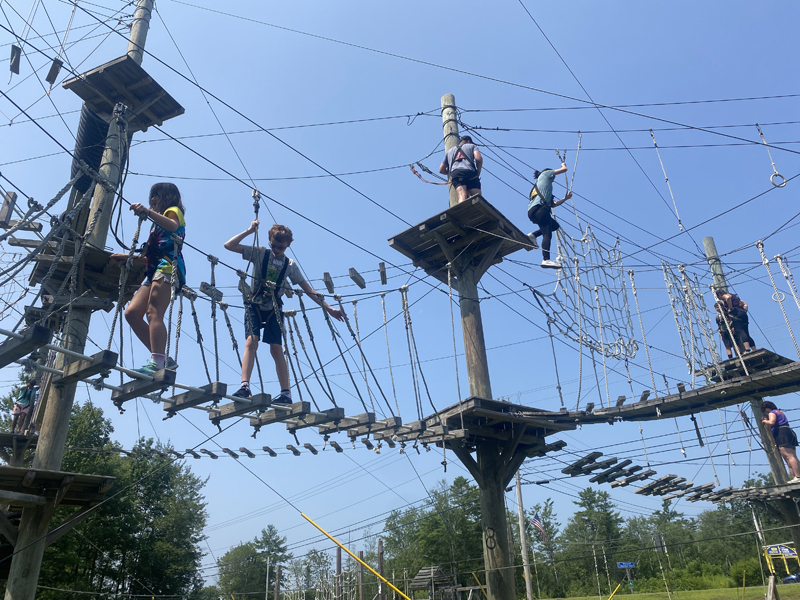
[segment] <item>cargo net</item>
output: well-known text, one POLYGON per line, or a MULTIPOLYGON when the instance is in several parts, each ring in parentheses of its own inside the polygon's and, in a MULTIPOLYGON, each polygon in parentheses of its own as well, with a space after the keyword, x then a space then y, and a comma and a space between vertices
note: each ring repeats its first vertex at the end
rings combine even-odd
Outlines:
POLYGON ((711 322, 712 311, 706 305, 701 287, 696 275, 692 279, 688 276, 683 265, 677 267, 677 275, 672 266, 665 264, 662 260, 662 269, 669 298, 688 371, 692 378, 692 388, 695 384, 695 378, 699 374, 705 377, 706 384, 711 383, 712 367, 719 367, 720 357, 717 351, 715 336, 715 328, 711 322))
POLYGON ((598 241, 591 228, 587 226, 584 235, 578 239, 567 236, 561 228, 557 232, 558 256, 563 268, 559 270, 555 289, 552 293, 544 294, 535 289, 534 294, 547 315, 548 322, 554 325, 562 335, 608 358, 626 359, 635 357, 638 346, 635 339, 620 248, 618 238, 612 247, 606 247, 598 241))

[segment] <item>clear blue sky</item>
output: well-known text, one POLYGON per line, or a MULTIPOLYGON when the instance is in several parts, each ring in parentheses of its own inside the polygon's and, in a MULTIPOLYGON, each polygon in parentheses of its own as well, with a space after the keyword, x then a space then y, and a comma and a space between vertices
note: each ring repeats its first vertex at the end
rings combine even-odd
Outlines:
MULTIPOLYGON (((567 149, 572 171, 579 130, 584 132, 575 184, 576 204, 607 246, 619 235, 626 268, 635 269, 655 371, 675 381, 688 380, 659 265, 662 259, 708 279, 695 243, 712 234, 725 260, 732 286, 750 305, 755 341, 793 359, 793 347, 754 242, 768 236, 766 254, 796 257, 797 182, 773 190, 770 160, 764 146, 684 127, 727 127, 712 131, 760 142, 754 123, 761 123, 778 170, 788 179, 800 173, 796 33, 800 7, 790 2, 667 3, 526 3, 529 10, 594 101, 609 106, 646 105, 602 112, 629 149, 628 153, 518 1, 461 3, 443 8, 422 1, 389 5, 352 1, 329 3, 161 1, 154 16, 146 50, 189 77, 266 129, 390 117, 398 118, 272 131, 285 145, 211 98, 209 102, 230 138, 230 144, 198 88, 149 55, 142 66, 186 108, 186 114, 165 124, 164 130, 244 181, 255 177, 259 190, 338 235, 267 200, 274 219, 295 231, 294 255, 318 291, 327 270, 343 294, 359 292, 345 275, 353 266, 369 280, 367 292, 385 291, 389 317, 400 312, 399 286, 410 281, 414 331, 435 406, 440 408, 457 401, 449 308, 445 293, 408 277, 413 268, 385 240, 447 207, 446 191, 417 181, 406 165, 421 158, 434 171, 442 159, 441 142, 440 96, 453 92, 467 126, 500 129, 480 132, 494 148, 485 148, 484 196, 524 231, 531 167, 555 166, 554 148, 567 149), (685 231, 681 235, 648 129, 654 128, 685 231), (354 244, 401 268, 389 268, 389 286, 377 282, 377 259, 354 244), (374 172, 342 176, 358 193, 328 176, 287 144, 333 173, 374 172)), ((466 472, 449 453, 447 474, 442 473, 440 451, 404 456, 385 448, 379 457, 363 448, 295 457, 281 449, 295 441, 278 426, 264 428, 255 442, 245 421, 214 439, 228 448, 272 446, 282 454, 244 461, 256 474, 324 526, 359 538, 363 521, 426 496, 426 488, 466 472)), ((547 289, 555 276, 538 268, 539 253, 521 253, 484 280, 483 316, 494 394, 534 407, 559 408, 544 315, 531 306, 529 293, 489 297, 523 288, 519 281, 547 289)), ((172 179, 180 186, 187 209, 187 241, 241 268, 246 264, 221 248, 224 241, 247 226, 253 215, 249 188, 153 129, 136 135, 124 197, 143 202, 153 182, 172 179)), ((252 475, 226 457, 189 462, 195 472, 208 477, 209 545, 215 556, 273 522, 300 554, 315 544, 325 548, 302 518, 252 475)), ((0 172, 28 194, 43 202, 68 180, 70 158, 2 97, 0 104, 0 172)), ((163 422, 161 408, 144 400, 118 416, 105 393, 91 395, 114 421, 116 439, 128 448, 140 434, 170 441, 179 449, 193 446, 215 431, 198 410, 163 422)), ((47 99, 24 57, 20 74, 0 88, 71 149, 81 101, 57 85, 47 99)), ((65 53, 78 73, 124 54, 125 39, 102 28, 90 33, 97 22, 78 9, 65 53)), ((562 436, 572 454, 600 447, 608 455, 645 460, 636 424, 596 425, 562 436)), ((736 467, 725 458, 726 442, 711 443, 721 484, 737 485, 767 462, 760 452, 751 453, 732 409, 726 412, 736 467)), ((363 411, 318 312, 310 317, 338 399, 350 415, 363 411)), ((388 326, 400 412, 406 421, 417 419, 401 317, 388 326)), ((688 417, 679 421, 690 462, 657 466, 659 474, 675 473, 701 484, 714 479, 706 450, 698 448, 688 417)), ((25 35, 36 48, 57 46, 48 17, 61 32, 69 20, 71 6, 46 0, 25 35)), ((681 460, 673 421, 643 423, 652 464, 681 460)), ((188 313, 180 353, 179 381, 197 386, 206 382, 188 313)), ((552 495, 565 522, 576 490, 588 481, 525 487, 527 506, 552 495)), ((576 345, 557 343, 558 366, 566 402, 575 404, 578 373, 576 345)), ((364 345, 391 400, 385 338, 379 329, 364 345)), ((382 322, 380 297, 370 295, 357 304, 362 333, 378 329, 382 322)), ((630 488, 612 492, 626 515, 650 512, 660 501, 634 496, 630 488)), ((239 366, 220 322, 221 378, 235 387, 239 366)), ((571 453, 526 462, 534 480, 556 475, 571 453)), ((195 289, 210 276, 206 259, 187 248, 188 282, 195 289)), ((32 3, 15 0, 1 5, 19 34, 32 3)), ((642 350, 630 364, 637 395, 650 380, 642 350)), ((232 304, 238 304, 235 274, 221 267, 217 280, 232 304)), ((105 0, 83 7, 100 15, 132 11, 120 2, 105 0)), ((111 316, 95 315, 90 337, 104 347, 111 316)), ((126 330, 126 366, 139 365, 146 355, 126 330)), ((592 373, 584 362, 584 399, 599 402, 592 373)), ((213 347, 208 304, 199 303, 205 345, 213 347)), ((609 375, 610 398, 631 392, 624 377, 609 375)), ((26 52, 42 79, 50 63, 27 45, 26 52)), ((267 393, 277 388, 268 355, 261 353, 267 393)), ((718 414, 703 415, 708 435, 720 437, 718 414)), ((8 57, 11 35, 0 30, 0 56, 8 57)), ((321 448, 322 439, 306 430, 299 439, 321 448)), ((709 505, 681 503, 678 508, 694 515, 709 505)), ((465 363, 459 354, 462 396, 467 394, 465 363)), ((241 344, 241 310, 233 309, 234 325, 241 344)), ((125 235, 131 237, 136 219, 125 215, 125 235)), ((794 323, 799 315, 789 296, 786 312, 794 323)), ((564 206, 558 214, 565 226, 572 218, 564 206)), ((2 327, 16 323, 17 315, 7 314, 2 327)), ((777 404, 793 409, 794 395, 777 404)))

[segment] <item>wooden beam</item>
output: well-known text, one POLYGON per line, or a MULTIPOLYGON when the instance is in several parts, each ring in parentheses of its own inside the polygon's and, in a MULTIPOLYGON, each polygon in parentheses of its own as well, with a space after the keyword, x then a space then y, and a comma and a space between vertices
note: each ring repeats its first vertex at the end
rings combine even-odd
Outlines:
POLYGON ((51 295, 43 295, 42 298, 43 303, 49 305, 48 308, 55 306, 61 308, 71 305, 74 308, 88 308, 94 310, 101 310, 110 311, 114 306, 114 301, 110 298, 104 298, 93 296, 86 296, 73 299, 65 295, 55 297, 51 295))
POLYGON ((396 429, 402 426, 402 419, 399 417, 392 417, 385 419, 376 421, 373 423, 365 425, 352 429, 347 429, 347 435, 350 437, 355 437, 375 432, 384 431, 390 429, 396 429))
POLYGON ((52 338, 53 332, 49 329, 43 326, 34 324, 20 334, 24 337, 20 339, 8 337, 0 346, 0 367, 4 367, 17 360, 24 357, 31 352, 45 345, 49 344, 52 338))
POLYGON ((12 546, 16 546, 18 531, 17 527, 13 525, 4 512, 0 511, 0 533, 10 542, 12 546))
POLYGON ((300 402, 289 405, 282 406, 279 408, 273 408, 264 412, 257 416, 250 417, 250 422, 251 426, 260 426, 267 425, 272 423, 285 421, 299 416, 303 414, 311 412, 310 406, 310 402, 300 402))
POLYGON ((526 425, 518 423, 516 430, 513 429, 514 425, 512 423, 512 429, 513 435, 502 452, 500 458, 501 464, 508 465, 515 454, 521 440, 526 430, 526 425))
POLYGON ((461 443, 454 443, 450 445, 451 449, 472 475, 479 487, 483 489, 484 485, 482 473, 476 461, 461 443))
POLYGON ((52 385, 65 385, 80 381, 109 370, 116 366, 118 358, 118 354, 107 350, 103 350, 91 356, 91 360, 78 360, 67 365, 64 369, 62 377, 54 373, 52 380, 52 385))
POLYGON ((502 484, 504 488, 507 487, 520 467, 526 456, 526 452, 517 452, 505 466, 503 472, 503 479, 502 484))
POLYGON ((381 283, 383 285, 387 285, 388 279, 387 281, 387 276, 385 264, 384 262, 379 262, 379 271, 381 283))
POLYGON ((359 288, 364 289, 366 288, 366 283, 363 277, 358 272, 356 269, 351 267, 349 270, 349 275, 351 279, 359 288))
MULTIPOLYGON (((10 246, 32 249, 37 248, 42 244, 42 240, 23 238, 18 238, 11 236, 5 241, 10 246)), ((58 243, 51 241, 46 244, 46 247, 55 249, 58 247, 58 243)))
POLYGON ((472 414, 496 419, 502 422, 510 422, 523 423, 530 426, 553 430, 554 431, 568 431, 576 429, 576 425, 567 423, 557 422, 545 419, 498 411, 482 408, 475 408, 472 414))
MULTIPOLYGON (((38 222, 26 222, 21 225, 16 231, 28 231, 40 233, 43 229, 43 225, 38 222)), ((6 229, 10 229, 17 226, 22 222, 19 220, 10 220, 7 227, 0 223, 0 228, 6 229)))
POLYGON ((363 425, 375 422, 376 418, 375 413, 365 413, 351 417, 345 417, 337 424, 319 427, 319 434, 336 433, 347 427, 354 425, 363 425))
POLYGON ((249 403, 243 402, 234 402, 222 405, 215 410, 210 411, 208 416, 212 423, 216 425, 222 420, 232 418, 262 409, 268 408, 271 404, 271 395, 262 393, 251 397, 249 403))
POLYGON ((344 409, 337 406, 336 408, 328 409, 321 412, 316 412, 301 416, 298 420, 289 420, 286 425, 288 431, 293 432, 301 429, 326 423, 340 421, 344 416, 344 409))
POLYGON ((323 276, 323 280, 327 290, 330 294, 334 294, 335 292, 334 284, 331 276, 329 272, 324 272, 323 276))
MULTIPOLYGON (((227 394, 227 384, 219 382, 212 382, 201 387, 202 392, 198 391, 191 391, 183 393, 164 401, 162 409, 170 414, 183 409, 200 405, 209 402, 217 402, 219 399, 227 394)), ((260 394, 251 398, 256 399, 260 394)))
POLYGON ((447 241, 441 233, 435 230, 430 232, 430 234, 436 241, 450 264, 453 271, 455 272, 456 276, 460 276, 460 270, 458 264, 456 264, 456 257, 452 249, 447 241))
POLYGON ((484 255, 475 271, 476 275, 476 278, 480 278, 492 264, 500 249, 506 240, 502 238, 499 238, 491 245, 484 255))
POLYGON ((16 204, 17 196, 16 192, 10 191, 6 191, 0 211, 0 228, 9 229, 14 208, 16 204))
POLYGON ((95 506, 85 506, 74 513, 57 527, 48 533, 46 539, 46 546, 50 546, 84 520, 94 511, 95 506))
POLYGON ((116 406, 120 407, 124 402, 135 398, 144 396, 152 392, 167 388, 176 382, 176 371, 164 369, 154 373, 151 380, 143 380, 139 379, 126 383, 121 386, 121 391, 113 391, 111 397, 112 401, 116 406))
POLYGON ((43 505, 47 504, 47 499, 45 497, 36 495, 14 492, 0 489, 0 499, 9 501, 8 504, 28 506, 43 505))

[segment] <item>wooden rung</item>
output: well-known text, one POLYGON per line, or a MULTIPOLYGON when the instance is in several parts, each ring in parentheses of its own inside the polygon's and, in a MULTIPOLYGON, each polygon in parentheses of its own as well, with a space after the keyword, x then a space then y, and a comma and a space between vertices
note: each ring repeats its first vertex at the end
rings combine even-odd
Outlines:
POLYGON ((358 272, 355 268, 349 268, 349 275, 351 279, 359 288, 364 289, 366 288, 366 283, 363 277, 358 272))
POLYGON ((260 393, 250 397, 250 402, 234 402, 222 405, 216 409, 210 411, 208 415, 212 423, 216 424, 220 421, 249 413, 257 409, 263 409, 269 407, 271 403, 271 394, 260 393))
POLYGON ((108 350, 104 350, 92 356, 92 360, 79 360, 68 365, 64 369, 63 376, 54 374, 51 383, 55 385, 64 385, 83 380, 108 370, 116 366, 118 355, 108 350))
POLYGON ((335 440, 330 442, 331 447, 335 448, 333 449, 338 453, 343 453, 343 449, 335 440))
POLYGON ((41 347, 50 343, 53 333, 50 329, 40 325, 33 325, 26 330, 21 332, 22 338, 18 339, 10 337, 0 345, 0 367, 4 367, 18 359, 22 358, 31 352, 41 347))
POLYGON ((190 455, 195 459, 200 459, 201 457, 198 453, 191 449, 187 448, 185 452, 190 455))
POLYGON ((387 277, 385 263, 380 261, 379 266, 379 271, 381 283, 383 285, 387 285, 387 277))
POLYGON ((390 418, 376 421, 373 423, 365 425, 352 429, 347 429, 347 434, 349 437, 353 437, 386 430, 390 429, 394 430, 402 426, 402 421, 400 417, 392 417, 390 418))
POLYGON ((257 416, 250 417, 250 422, 251 426, 258 426, 267 425, 272 423, 285 421, 291 419, 296 418, 304 414, 311 412, 309 402, 298 402, 284 407, 282 406, 278 408, 274 407, 257 416))
POLYGON ((423 421, 416 421, 402 426, 397 429, 397 434, 418 433, 425 431, 426 427, 426 423, 423 419, 423 421))
MULTIPOLYGON (((29 222, 24 224, 16 230, 18 231, 31 231, 39 233, 43 230, 43 226, 40 222, 29 222)), ((10 229, 17 226, 21 222, 18 220, 10 220, 7 226, 0 222, 0 228, 6 229, 10 229)))
POLYGON ((239 459, 239 455, 235 452, 227 448, 222 448, 222 451, 229 455, 230 456, 235 459, 239 459))
POLYGON ((217 302, 221 302, 223 298, 223 292, 216 288, 205 282, 201 282, 200 287, 200 292, 217 302))
POLYGON ((164 369, 154 373, 151 380, 141 380, 139 379, 123 384, 120 391, 113 391, 111 397, 113 403, 119 407, 123 403, 131 399, 144 396, 152 392, 171 386, 176 380, 176 371, 164 369))
POLYGON ((296 447, 291 444, 287 444, 286 446, 287 450, 291 451, 293 455, 298 456, 302 455, 301 454, 301 453, 296 447))
POLYGON ((267 446, 263 446, 262 450, 268 454, 272 457, 277 457, 277 453, 269 447, 267 446))
POLYGON ((373 413, 365 413, 351 417, 344 417, 338 424, 319 427, 319 433, 321 434, 339 432, 344 428, 356 425, 364 425, 375 422, 377 416, 373 413))
POLYGON ((334 285, 330 274, 331 273, 325 272, 323 276, 323 280, 325 285, 327 289, 330 294, 334 294, 334 285))
POLYGON ((293 432, 300 429, 326 423, 339 421, 344 418, 344 409, 338 407, 319 412, 312 413, 303 416, 298 419, 287 422, 287 430, 293 432))
POLYGON ((303 447, 310 451, 313 455, 317 455, 319 453, 313 445, 309 443, 305 443, 303 447))
POLYGON ((206 449, 200 449, 200 452, 206 455, 211 457, 213 459, 218 459, 218 456, 214 453, 206 449))
POLYGON ((227 384, 220 382, 212 382, 201 387, 202 392, 198 391, 191 391, 180 394, 164 401, 163 406, 163 410, 170 413, 209 402, 216 402, 223 396, 227 395, 227 384))
POLYGON ((422 443, 433 443, 451 440, 464 439, 469 436, 469 431, 464 429, 450 430, 445 426, 435 426, 425 430, 421 433, 414 433, 398 434, 394 436, 394 441, 407 442, 414 441, 418 441, 422 443))
POLYGON ((103 310, 108 312, 114 308, 114 301, 110 298, 104 298, 88 296, 75 298, 73 301, 66 295, 55 297, 51 295, 42 295, 43 304, 49 305, 48 308, 52 308, 54 304, 57 308, 62 308, 70 305, 74 308, 89 308, 95 310, 103 310))
POLYGON ((239 451, 243 453, 249 457, 250 458, 255 458, 256 455, 251 451, 248 449, 244 447, 240 447, 239 451))
POLYGON ((0 228, 8 229, 10 225, 11 217, 13 215, 13 211, 16 204, 17 196, 16 192, 8 191, 5 195, 2 205, 0 208, 0 228))
MULTIPOLYGON (((27 248, 33 249, 34 248, 38 248, 42 243, 42 241, 37 239, 23 238, 18 238, 11 236, 5 241, 9 246, 27 248)), ((54 241, 49 241, 45 247, 56 249, 58 247, 58 243, 54 241)))

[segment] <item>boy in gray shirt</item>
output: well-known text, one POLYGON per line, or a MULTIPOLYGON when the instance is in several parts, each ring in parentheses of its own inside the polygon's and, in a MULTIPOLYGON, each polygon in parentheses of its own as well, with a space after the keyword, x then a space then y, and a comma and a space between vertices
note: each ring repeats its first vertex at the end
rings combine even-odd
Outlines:
POLYGON ((297 264, 284 254, 293 240, 291 229, 283 225, 274 225, 269 231, 269 249, 262 246, 244 246, 240 242, 258 229, 259 223, 256 219, 246 231, 236 235, 223 245, 226 249, 243 255, 244 259, 254 264, 253 278, 254 282, 253 293, 245 304, 245 326, 246 340, 242 360, 242 387, 232 395, 248 399, 251 395, 250 382, 260 335, 263 328, 263 341, 269 344, 281 389, 279 395, 272 398, 272 404, 292 404, 288 369, 282 346, 281 326, 278 312, 283 307, 281 298, 287 286, 286 278, 301 289, 331 316, 340 321, 344 318, 342 311, 333 308, 317 296, 316 292, 304 278, 297 264), (272 287, 266 283, 274 284, 274 302, 272 287))

